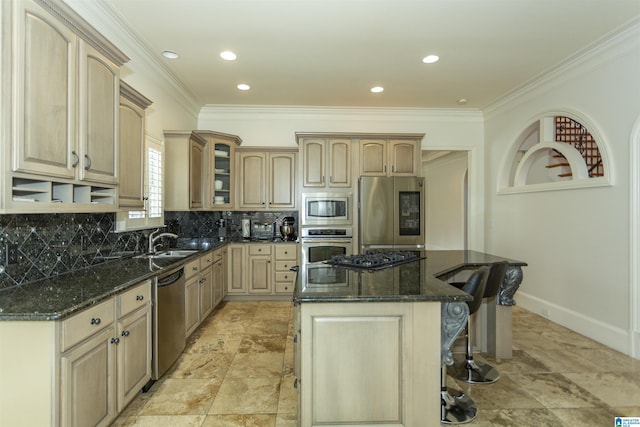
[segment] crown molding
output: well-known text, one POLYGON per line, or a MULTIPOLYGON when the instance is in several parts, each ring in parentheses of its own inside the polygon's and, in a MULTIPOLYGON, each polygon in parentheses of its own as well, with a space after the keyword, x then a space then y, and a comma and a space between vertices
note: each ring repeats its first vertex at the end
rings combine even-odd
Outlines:
POLYGON ((474 109, 437 109, 415 108, 390 108, 368 107, 326 107, 304 106, 269 106, 239 105, 207 104, 200 110, 200 120, 207 120, 211 118, 240 119, 248 119, 252 118, 264 120, 266 115, 271 119, 321 119, 325 118, 335 121, 345 121, 362 120, 366 118, 387 121, 413 121, 417 120, 436 121, 476 121, 480 122, 484 120, 482 111, 474 109))
POLYGON ((622 27, 604 36, 597 41, 575 53, 559 64, 546 70, 509 92, 492 103, 482 108, 486 119, 500 113, 506 108, 512 109, 514 103, 520 103, 535 97, 538 90, 556 86, 573 79, 618 57, 628 54, 636 54, 640 48, 640 16, 633 19, 622 27))

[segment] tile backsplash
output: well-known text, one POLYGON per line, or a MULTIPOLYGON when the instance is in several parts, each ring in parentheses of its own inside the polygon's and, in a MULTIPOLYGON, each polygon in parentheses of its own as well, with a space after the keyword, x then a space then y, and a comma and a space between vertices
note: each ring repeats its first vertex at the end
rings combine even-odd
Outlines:
MULTIPOLYGON (((25 283, 39 280, 79 270, 125 254, 140 253, 145 252, 149 230, 118 233, 114 233, 115 213, 93 213, 91 214, 60 214, 0 215, 0 291, 25 283)), ((285 216, 294 216, 297 227, 298 212, 165 212, 166 230, 177 234, 183 239, 202 238, 217 240, 221 237, 230 240, 241 238, 240 220, 247 214, 255 221, 275 222, 279 226, 285 216), (225 228, 220 228, 220 221, 223 217, 225 228)))
POLYGON ((143 232, 113 233, 115 216, 112 212, 99 214, 41 214, 19 215, 0 215, 0 290, 81 269, 95 264, 104 262, 122 253, 138 252, 143 250, 144 245, 140 246, 143 236, 143 232), (15 262, 9 259, 9 251, 15 253, 15 262))

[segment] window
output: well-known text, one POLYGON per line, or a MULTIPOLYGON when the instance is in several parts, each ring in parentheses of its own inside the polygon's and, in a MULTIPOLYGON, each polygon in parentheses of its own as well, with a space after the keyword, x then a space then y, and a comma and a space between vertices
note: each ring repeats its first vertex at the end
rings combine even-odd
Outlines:
POLYGON ((545 115, 545 116, 528 126, 520 135, 514 146, 515 150, 507 162, 507 168, 503 171, 500 192, 507 193, 531 191, 538 191, 608 185, 610 174, 605 153, 601 141, 584 119, 579 119, 563 114, 545 115))

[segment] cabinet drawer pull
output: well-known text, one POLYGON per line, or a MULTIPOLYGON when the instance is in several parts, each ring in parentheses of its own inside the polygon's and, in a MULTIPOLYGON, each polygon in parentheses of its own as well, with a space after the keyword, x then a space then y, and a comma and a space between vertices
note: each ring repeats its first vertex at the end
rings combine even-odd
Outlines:
POLYGON ((115 337, 116 338, 112 338, 110 342, 113 344, 118 344, 120 340, 119 338, 115 337))
POLYGON ((126 337, 130 335, 130 331, 124 330, 123 332, 122 330, 121 336, 126 337))
POLYGON ((144 300, 144 296, 142 295, 137 295, 136 297, 136 301, 140 301, 144 300))
POLYGON ((90 324, 95 325, 97 325, 101 323, 101 319, 99 318, 92 318, 90 322, 90 324))
POLYGON ((288 275, 285 275, 284 278, 287 279, 288 279, 288 275))

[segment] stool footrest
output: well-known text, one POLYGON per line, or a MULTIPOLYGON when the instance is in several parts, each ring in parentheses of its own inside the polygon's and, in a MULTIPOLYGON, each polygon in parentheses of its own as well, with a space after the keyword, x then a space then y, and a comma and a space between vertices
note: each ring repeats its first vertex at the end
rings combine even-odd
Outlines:
POLYGON ((472 384, 488 384, 496 382, 500 377, 499 371, 489 364, 471 359, 456 363, 448 369, 450 375, 455 378, 472 384))

